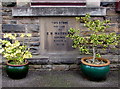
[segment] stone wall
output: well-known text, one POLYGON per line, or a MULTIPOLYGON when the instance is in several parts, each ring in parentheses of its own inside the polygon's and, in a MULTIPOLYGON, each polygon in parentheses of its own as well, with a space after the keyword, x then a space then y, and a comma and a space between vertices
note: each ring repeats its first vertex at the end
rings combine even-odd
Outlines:
MULTIPOLYGON (((15 17, 11 15, 13 15, 12 10, 13 9, 17 7, 22 8, 28 8, 30 7, 30 3, 29 0, 25 0, 24 2, 18 2, 21 0, 14 0, 11 2, 2 2, 2 8, 1 13, 2 11, 2 17, 0 17, 0 21, 2 18, 2 21, 0 27, 1 27, 0 32, 1 34, 8 33, 17 33, 18 35, 22 33, 31 33, 32 35, 29 42, 27 42, 29 38, 25 38, 25 42, 29 43, 33 57, 32 59, 29 59, 31 65, 30 66, 31 69, 54 70, 68 70, 79 69, 80 59, 85 55, 74 55, 70 56, 66 54, 61 56, 62 55, 49 55, 51 56, 46 55, 42 55, 41 52, 41 44, 40 37, 41 39, 40 33, 42 29, 41 28, 40 19, 46 17, 34 16, 36 17, 30 16, 25 16, 15 17)), ((110 23, 111 28, 108 29, 108 32, 115 32, 120 33, 120 13, 116 13, 115 10, 115 3, 109 3, 106 5, 100 7, 102 7, 106 8, 106 15, 104 16, 96 16, 92 18, 97 19, 98 19, 102 20, 107 19, 111 20, 111 25, 110 23)), ((102 56, 111 60, 111 65, 112 70, 117 70, 120 63, 119 58, 119 52, 120 54, 119 46, 117 50, 109 50, 111 49, 103 50, 99 49, 99 51, 102 55, 102 56)), ((82 28, 84 28, 83 25, 83 24, 78 25, 82 28)), ((86 33, 86 31, 84 30, 82 31, 86 33)), ((73 19, 75 17, 74 15, 73 19)), ((89 56, 88 54, 87 56, 89 56)), ((18 38, 19 40, 19 37, 18 38)))

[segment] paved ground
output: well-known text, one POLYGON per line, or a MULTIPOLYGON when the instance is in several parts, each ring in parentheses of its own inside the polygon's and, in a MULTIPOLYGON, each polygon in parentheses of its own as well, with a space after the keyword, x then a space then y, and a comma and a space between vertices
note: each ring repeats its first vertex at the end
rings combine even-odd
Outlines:
POLYGON ((2 83, 2 87, 118 87, 118 71, 110 71, 109 75, 107 79, 102 81, 91 81, 87 79, 82 75, 81 71, 46 71, 30 70, 28 76, 26 78, 18 80, 14 80, 7 77, 6 73, 3 70, 2 83))

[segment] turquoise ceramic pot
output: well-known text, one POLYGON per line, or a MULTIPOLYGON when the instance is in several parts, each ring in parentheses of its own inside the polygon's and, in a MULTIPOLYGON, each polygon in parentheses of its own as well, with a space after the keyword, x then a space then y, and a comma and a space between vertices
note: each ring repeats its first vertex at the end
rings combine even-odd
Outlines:
POLYGON ((9 61, 6 66, 6 70, 7 74, 10 78, 16 79, 20 79, 26 77, 26 75, 28 74, 28 70, 29 68, 28 61, 26 64, 22 65, 13 65, 9 64, 9 61))
POLYGON ((105 64, 100 65, 90 64, 85 62, 86 59, 90 59, 93 57, 88 57, 81 59, 82 64, 81 65, 81 69, 84 74, 89 78, 92 80, 99 80, 106 79, 107 74, 109 73, 110 67, 109 68, 110 61, 106 59, 100 58, 96 58, 99 60, 103 60, 107 63, 105 64))

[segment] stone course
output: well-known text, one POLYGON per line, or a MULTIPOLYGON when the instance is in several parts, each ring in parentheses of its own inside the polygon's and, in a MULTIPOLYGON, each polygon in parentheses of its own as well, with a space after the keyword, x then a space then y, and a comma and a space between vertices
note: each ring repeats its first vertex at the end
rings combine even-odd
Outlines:
POLYGON ((13 24, 15 25, 11 24, 2 24, 2 32, 5 33, 25 33, 25 26, 23 25, 19 25, 13 24))

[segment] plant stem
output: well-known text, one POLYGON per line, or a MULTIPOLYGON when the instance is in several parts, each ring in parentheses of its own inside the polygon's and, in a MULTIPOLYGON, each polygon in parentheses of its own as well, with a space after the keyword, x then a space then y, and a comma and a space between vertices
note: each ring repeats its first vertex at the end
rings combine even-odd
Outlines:
POLYGON ((96 52, 95 51, 95 47, 93 45, 93 64, 95 62, 96 52))

